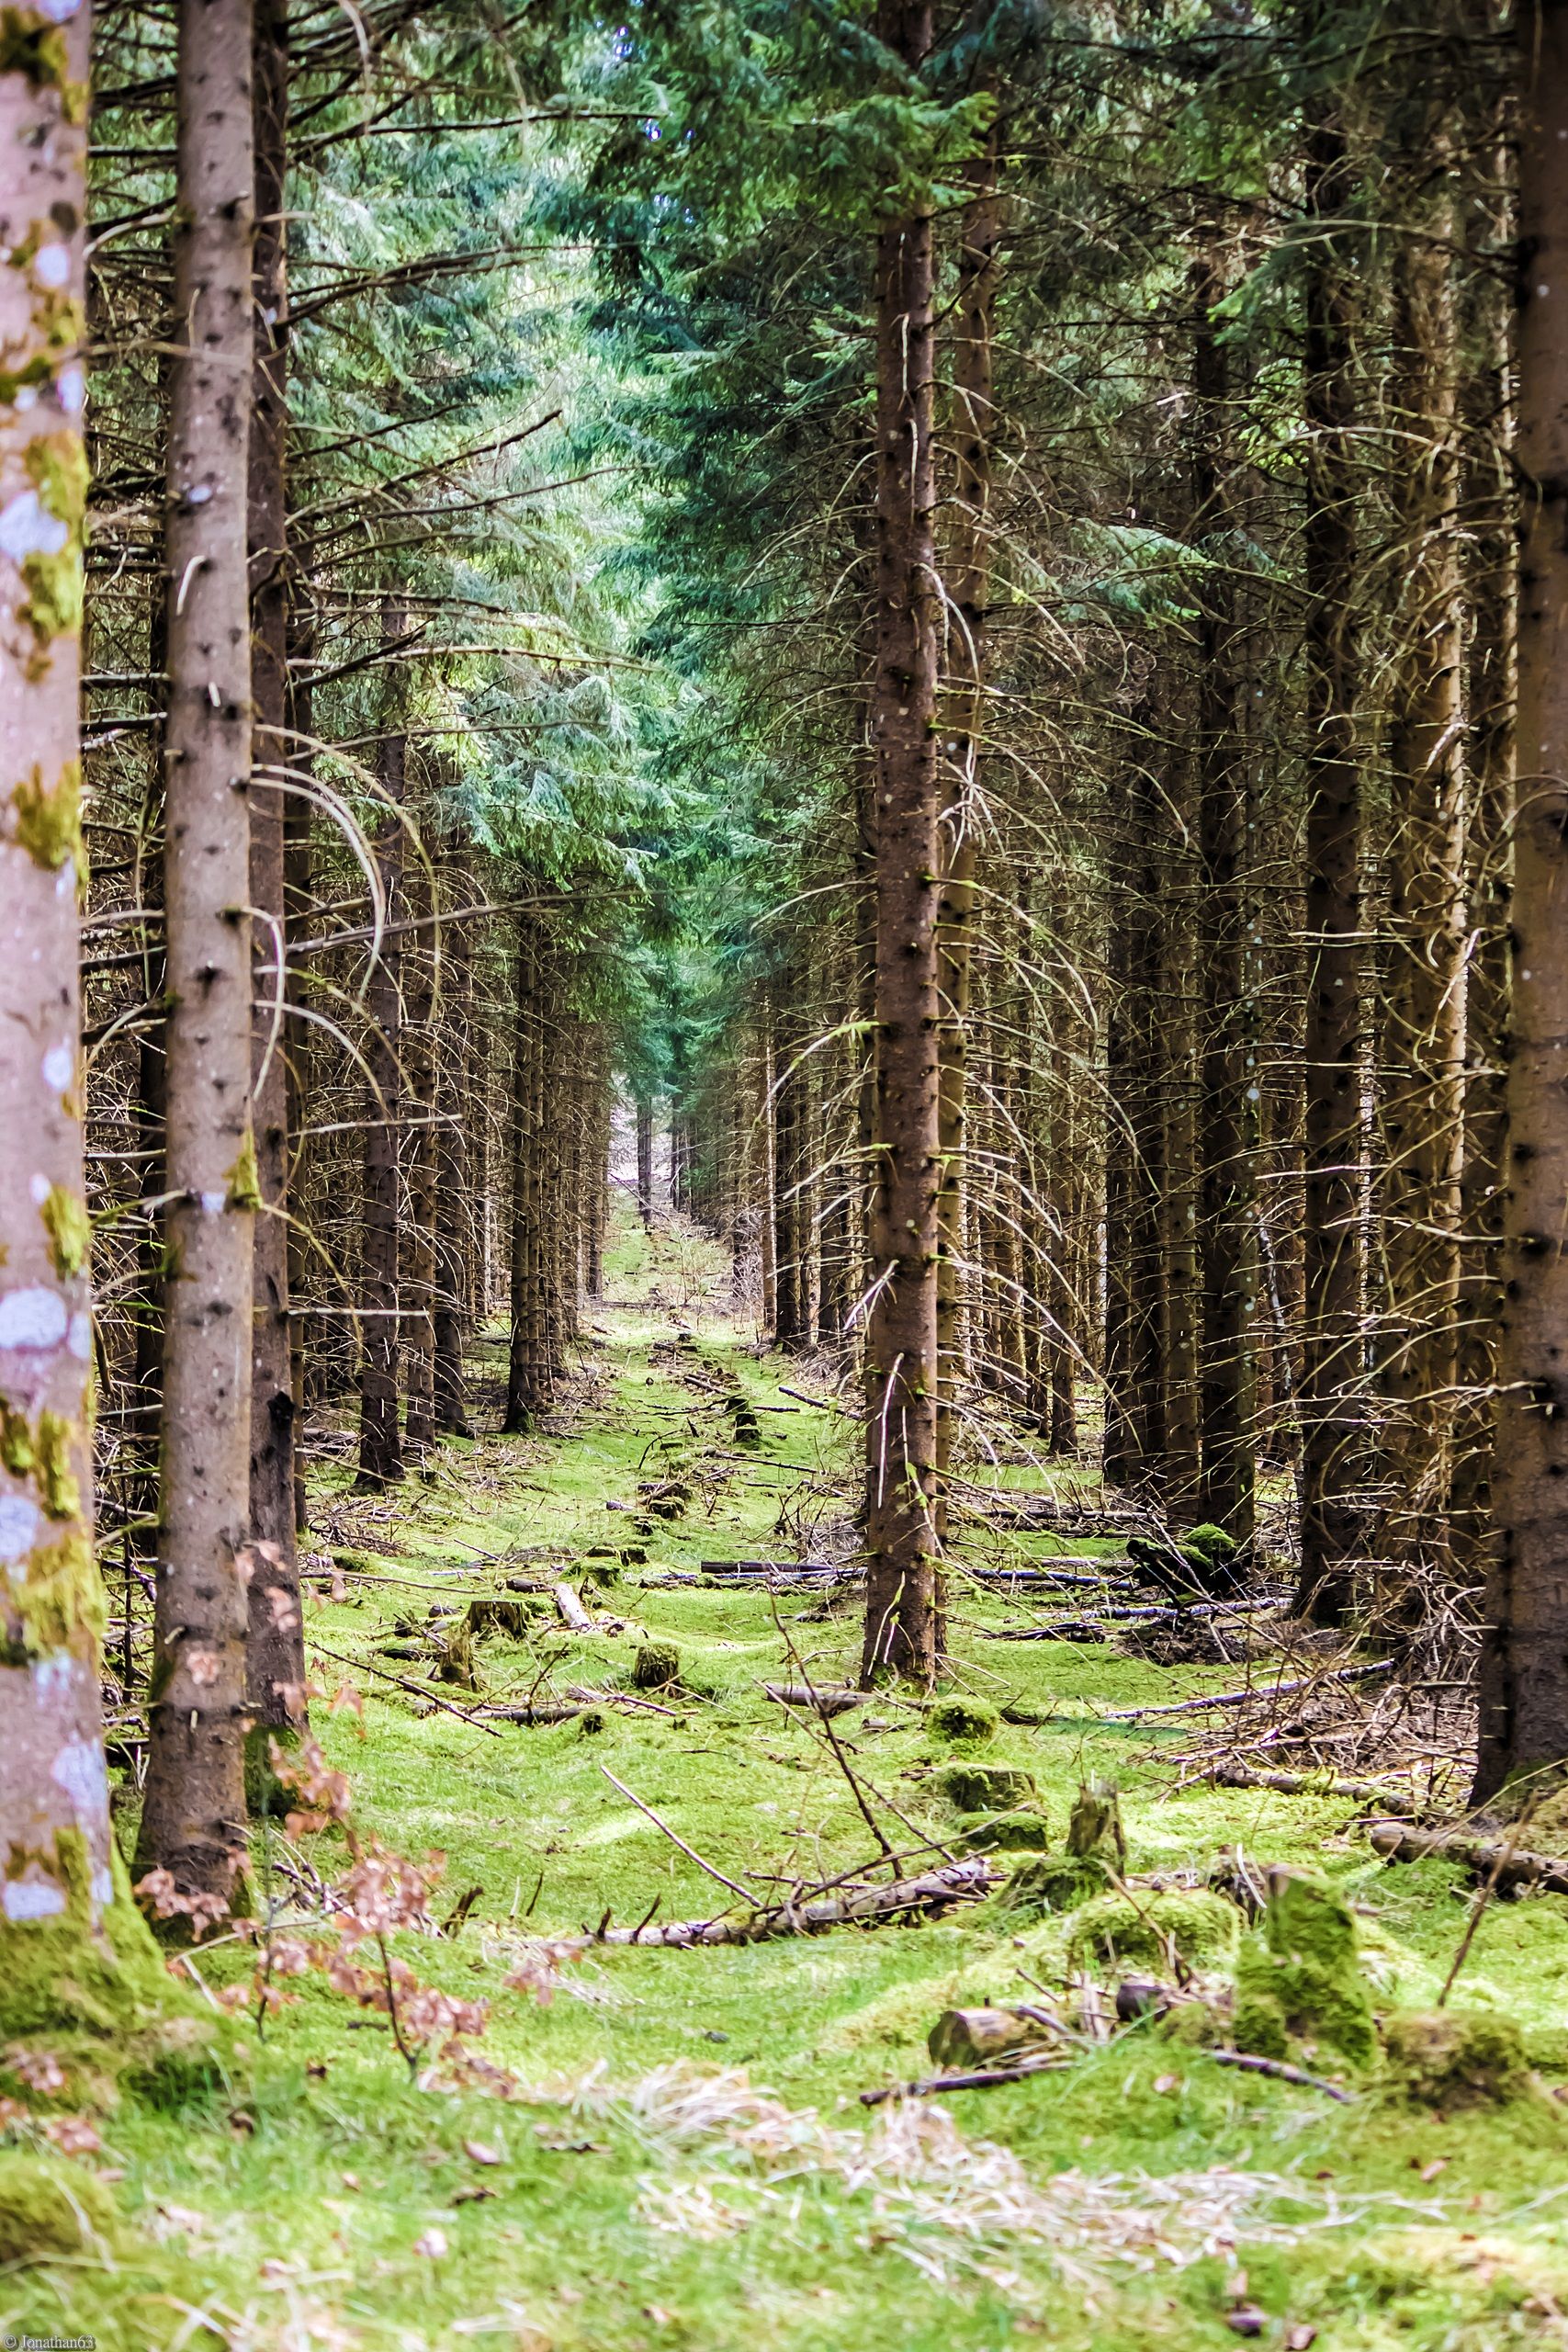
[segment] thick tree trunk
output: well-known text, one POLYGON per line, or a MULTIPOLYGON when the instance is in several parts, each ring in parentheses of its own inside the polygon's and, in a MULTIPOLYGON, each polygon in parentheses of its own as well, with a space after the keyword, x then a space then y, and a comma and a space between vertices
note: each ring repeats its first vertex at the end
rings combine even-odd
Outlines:
POLYGON ((178 15, 175 337, 168 449, 169 669, 165 887, 169 992, 167 1154, 169 1274, 165 1326, 161 1549, 148 1770, 137 1862, 170 1871, 181 1892, 244 1902, 246 1657, 254 1232, 258 1194, 252 1123, 252 979, 247 792, 252 764, 250 628, 246 554, 247 461, 254 348, 252 19, 249 0, 191 0, 178 15))
POLYGON ((85 126, 62 107, 64 92, 85 90, 89 27, 85 7, 66 21, 62 80, 11 71, 0 82, 0 329, 12 388, 0 400, 0 502, 7 525, 0 573, 0 1199, 5 1204, 0 1320, 0 1408, 7 1439, 0 1476, 0 2034, 36 2026, 39 1992, 68 1984, 75 1963, 91 1954, 96 1973, 135 1915, 114 1874, 97 1672, 105 1605, 94 1557, 89 1435, 90 1324, 78 1035, 78 891, 83 882, 77 698, 85 465, 81 438, 83 370, 78 350, 55 347, 49 327, 55 300, 83 301, 85 126), (46 307, 33 268, 46 254, 60 266, 46 307))
MULTIPOLYGON (((938 644, 934 535, 932 224, 929 214, 913 214, 891 223, 877 238, 875 288, 877 482, 877 664, 871 718, 877 807, 876 914, 876 1131, 869 1240, 873 1289, 866 1340, 868 1471, 866 1539, 870 1565, 861 1679, 868 1684, 886 1668, 929 1686, 937 1668, 937 1272, 941 1254, 936 1197, 940 1189, 936 879, 940 865, 940 787, 935 753, 938 644)), ((931 11, 926 0, 881 0, 876 28, 886 47, 913 67, 931 45, 931 11)))
POLYGON ((1234 581, 1233 453, 1227 360, 1214 314, 1227 289, 1217 253, 1209 245, 1194 266, 1194 529, 1213 560, 1201 587, 1198 627, 1198 811, 1201 996, 1199 1057, 1201 1462, 1195 1510, 1200 1521, 1220 1524, 1241 1544, 1251 1540, 1255 1521, 1256 1324, 1257 1313, 1256 1172, 1247 1093, 1253 1078, 1246 962, 1245 861, 1247 795, 1241 718, 1240 643, 1234 581))
MULTIPOLYGON (((1355 731, 1357 666, 1354 646, 1355 521, 1351 390, 1351 272, 1339 227, 1354 190, 1343 127, 1327 100, 1307 126, 1305 210, 1314 239, 1308 249, 1305 360, 1306 494, 1303 536, 1307 821, 1305 910, 1308 970, 1304 1048, 1306 1099, 1303 1370, 1300 1397, 1303 1439, 1301 1612, 1318 1623, 1338 1623, 1350 1605, 1354 1566, 1364 1543, 1366 1465, 1362 1372, 1363 1232, 1361 1215, 1361 781, 1355 731)), ((1315 0, 1306 13, 1309 37, 1317 26, 1315 0)))
MULTIPOLYGON (((405 1471, 400 1421, 400 1143, 402 1131, 401 942, 404 844, 402 816, 406 782, 406 736, 403 730, 400 684, 389 680, 376 764, 385 813, 375 848, 387 926, 366 988, 370 1028, 367 1057, 371 1084, 366 1105, 363 1170, 359 1487, 371 1492, 401 1480, 405 1471)), ((382 641, 394 642, 406 629, 406 607, 389 596, 382 608, 382 641)))
POLYGON ((251 783, 250 892, 256 925, 253 1019, 254 1104, 259 1209, 254 1227, 250 1495, 256 1562, 248 1590, 247 1696, 253 1719, 251 1794, 269 1784, 260 1767, 267 1738, 299 1729, 306 1720, 304 1649, 296 1542, 295 1404, 291 1362, 288 1211, 288 1097, 284 1007, 286 983, 285 795, 275 774, 292 763, 288 732, 288 583, 286 539, 287 321, 285 189, 289 58, 287 0, 256 0, 254 96, 256 203, 254 359, 248 490, 254 766, 251 783))
POLYGON ((1497 1444, 1493 1486, 1499 1552, 1488 1591, 1482 1663, 1477 1799, 1491 1799, 1513 1786, 1533 1797, 1563 1776, 1568 1752, 1568 1389, 1562 1354, 1568 1304, 1568 944, 1562 912, 1568 902, 1568 413, 1562 394, 1568 369, 1568 5, 1559 0, 1523 6, 1518 24, 1522 70, 1517 454, 1524 521, 1518 616, 1517 804, 1511 915, 1512 1047, 1507 1083, 1504 1269, 1506 1309, 1500 1345, 1497 1444))

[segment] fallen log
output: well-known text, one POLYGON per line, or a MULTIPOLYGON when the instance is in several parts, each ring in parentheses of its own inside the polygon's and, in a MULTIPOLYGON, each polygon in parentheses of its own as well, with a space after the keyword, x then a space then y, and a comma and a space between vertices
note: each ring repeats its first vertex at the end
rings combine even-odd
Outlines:
POLYGON ((1134 1721, 1150 1717, 1240 1706, 1260 1700, 1271 1700, 1318 1690, 1327 1685, 1384 1675, 1393 1672, 1393 1660, 1332 1669, 1324 1674, 1179 1702, 1173 1702, 1135 1709, 1108 1711, 1100 1720, 1107 1722, 1134 1721))
POLYGON ((594 1628, 579 1595, 570 1584, 563 1580, 553 1585, 550 1589, 550 1596, 563 1622, 575 1633, 591 1634, 594 1628))
POLYGON ((759 1907, 739 1917, 615 1928, 607 1925, 589 1933, 591 1942, 678 1949, 743 1944, 823 1932, 840 1926, 876 1927, 923 1914, 934 1917, 956 1905, 981 1900, 998 1877, 984 1856, 974 1856, 908 1879, 884 1883, 846 1886, 834 1895, 759 1907))
POLYGON ((1404 1822, 1390 1821, 1371 1822, 1368 1834, 1373 1849, 1385 1860, 1409 1862, 1431 1857, 1460 1862, 1481 1877, 1495 1874, 1495 1885, 1502 1890, 1529 1884, 1551 1892, 1568 1894, 1568 1860, 1509 1847, 1506 1839, 1483 1838, 1463 1831, 1417 1827, 1404 1822))
POLYGON ((824 1715, 836 1715, 865 1705, 872 1694, 844 1686, 812 1687, 805 1685, 763 1683, 764 1695, 777 1703, 812 1711, 824 1715))
POLYGON ((1267 1790, 1280 1793, 1310 1795, 1377 1805, 1390 1815, 1407 1816, 1416 1811, 1413 1801, 1369 1781, 1337 1778, 1331 1775, 1282 1771, 1259 1771, 1238 1764, 1220 1762, 1202 1776, 1225 1787, 1267 1790))
POLYGON ((581 1706, 547 1703, 538 1705, 492 1706, 480 1711, 486 1719, 533 1726, 544 1726, 578 1720, 584 1711, 581 1706))

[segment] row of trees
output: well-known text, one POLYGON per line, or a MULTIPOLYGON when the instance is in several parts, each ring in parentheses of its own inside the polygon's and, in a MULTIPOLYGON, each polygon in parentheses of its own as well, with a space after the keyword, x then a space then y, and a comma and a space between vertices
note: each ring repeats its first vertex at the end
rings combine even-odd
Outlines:
POLYGON ((936 1674, 950 1493, 997 1417, 1059 1453, 1098 1439, 1110 1478, 1168 1518, 1253 1532, 1260 1481, 1294 1475, 1304 1614, 1483 1623, 1482 1793, 1568 1753, 1560 1585, 1563 956, 1554 916, 1564 827, 1554 637, 1564 605, 1554 377, 1562 11, 1424 20, 1320 6, 1222 24, 1129 6, 1103 27, 1030 7, 645 10, 614 37, 563 6, 511 21, 234 0, 102 15, 88 153, 85 15, 57 0, 13 41, 0 82, 9 305, 1 413, 10 1182, 1 1327, 6 1918, 16 1925, 112 1911, 85 1382, 98 1367, 98 1537, 123 1569, 115 1701, 148 1709, 139 1862, 183 1904, 239 1900, 264 1738, 298 1731, 306 1704, 296 1544, 301 1430, 383 1486, 465 1423, 464 1329, 509 1301, 508 1427, 540 1413, 600 1263, 612 1089, 672 1102, 678 1197, 756 1249, 777 1341, 851 1350, 865 1384, 866 1673, 936 1674), (305 1416, 356 1389, 356 1435, 305 1416), (76 696, 88 472, 87 665, 76 696), (1523 311, 1513 340, 1506 263, 1519 236, 1523 311))

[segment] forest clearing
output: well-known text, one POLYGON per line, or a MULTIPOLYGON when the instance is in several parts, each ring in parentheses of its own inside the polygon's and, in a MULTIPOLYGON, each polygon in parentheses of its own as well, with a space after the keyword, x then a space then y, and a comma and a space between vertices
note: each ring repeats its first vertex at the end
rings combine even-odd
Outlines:
POLYGON ((524 2352, 1224 2345, 1452 2352, 1568 2343, 1568 0, 648 0, 610 17, 558 0, 32 0, 0 16, 0 2343, 17 2352, 401 2352, 494 2336, 524 2352))

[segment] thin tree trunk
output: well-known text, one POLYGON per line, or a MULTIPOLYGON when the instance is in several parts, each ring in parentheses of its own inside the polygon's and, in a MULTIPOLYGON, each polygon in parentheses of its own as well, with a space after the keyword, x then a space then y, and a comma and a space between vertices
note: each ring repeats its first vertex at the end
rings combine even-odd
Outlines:
POLYGON ((953 529, 948 592, 953 617, 942 741, 942 883, 936 919, 940 1023, 937 1363, 939 1384, 936 1415, 937 1518, 943 1524, 941 1481, 950 1461, 962 1292, 964 1192, 971 1181, 966 1104, 978 817, 976 785, 984 731, 987 615, 992 554, 991 485, 994 435, 993 346, 1000 219, 997 187, 998 144, 994 126, 983 153, 965 168, 968 199, 961 214, 953 352, 953 529))
MULTIPOLYGON (((1354 1566, 1365 1539, 1365 1419, 1360 1363, 1364 1281, 1360 1209, 1361 779, 1354 731, 1358 681, 1352 616, 1356 560, 1351 389, 1352 277, 1340 227, 1354 191, 1344 129, 1329 97, 1307 125, 1305 212, 1314 238, 1307 250, 1305 370, 1306 495, 1303 534, 1307 824, 1306 922, 1308 969, 1304 1054, 1306 1086, 1303 1369, 1300 1400, 1303 1435, 1301 1612, 1317 1623, 1337 1623, 1351 1604, 1354 1566)), ((1306 30, 1310 41, 1320 22, 1318 0, 1307 0, 1306 30)))
POLYGON ((1122 878, 1111 898, 1109 945, 1111 996, 1106 1045, 1108 1108, 1105 1128, 1106 1301, 1102 1471, 1108 1483, 1133 1490, 1156 1488, 1165 1453, 1163 1266, 1159 1217, 1167 1188, 1165 1127, 1156 1082, 1156 1042, 1162 1007, 1163 916, 1156 834, 1162 797, 1152 765, 1156 746, 1148 741, 1135 746, 1126 775, 1126 834, 1122 878))
POLYGON ((79 640, 85 465, 81 438, 83 362, 75 347, 54 348, 28 265, 40 223, 63 269, 63 298, 83 301, 85 126, 63 108, 62 92, 86 87, 89 29, 85 7, 63 25, 64 60, 59 78, 12 72, 0 80, 0 238, 10 259, 0 272, 0 324, 12 389, 0 398, 0 498, 10 525, 0 582, 6 655, 0 662, 0 749, 8 820, 0 854, 0 1198, 4 1203, 4 1286, 0 1293, 0 1408, 7 1438, 0 1487, 0 2034, 37 2029, 40 1996, 66 2003, 73 1974, 87 1963, 98 1999, 115 1984, 111 1954, 136 1928, 122 1878, 117 1887, 101 1728, 99 1665, 105 1603, 94 1558, 89 1412, 91 1344, 79 1052, 78 890, 85 879, 80 836, 79 640))
POLYGON ((306 1720, 304 1648, 296 1544, 295 1410, 290 1340, 288 1209, 288 1091, 283 1005, 286 981, 285 794, 268 773, 291 764, 288 737, 288 592, 285 461, 288 347, 285 198, 289 57, 287 0, 256 0, 254 92, 256 210, 254 357, 248 489, 254 765, 250 792, 250 894, 253 910, 272 920, 256 925, 253 1021, 254 1109, 260 1209, 254 1228, 250 1497, 256 1562, 248 1590, 247 1696, 252 1717, 249 1781, 253 1805, 273 1784, 264 1762, 268 1739, 295 1733, 306 1720))
MULTIPOLYGON (((1390 1290, 1383 1336, 1383 1385, 1395 1417, 1383 1440, 1395 1471, 1399 1544, 1410 1558, 1447 1566, 1456 1387, 1459 1376, 1469 928, 1456 344, 1448 248, 1456 232, 1452 199, 1443 185, 1412 228, 1400 256, 1394 293, 1400 385, 1393 461, 1403 597, 1401 655, 1394 667, 1391 758, 1395 828, 1390 870, 1390 959, 1382 1102, 1386 1167, 1384 1227, 1390 1290)), ((1438 140, 1433 163, 1445 178, 1453 169, 1447 139, 1438 140)))
POLYGON ((254 155, 250 0, 192 0, 178 15, 175 337, 168 453, 169 666, 165 888, 169 993, 167 1152, 169 1277, 165 1322, 162 1520, 147 1781, 138 1843, 139 1868, 167 1870, 180 1891, 244 1903, 246 1660, 253 1267, 257 1179, 251 1119, 252 987, 246 792, 253 765, 246 514, 253 330, 254 155))
POLYGON ((1568 1385, 1562 1354, 1568 1317, 1568 945, 1562 913, 1568 902, 1568 414, 1562 393, 1568 372, 1568 4, 1539 0, 1519 11, 1522 73, 1517 453, 1524 521, 1518 619, 1517 815, 1511 906, 1512 1047, 1507 1078, 1504 1272, 1506 1308, 1501 1337, 1494 1496, 1499 1550, 1488 1590, 1481 1671, 1478 1802, 1514 1788, 1533 1797, 1563 1777, 1568 1737, 1568 1385))
POLYGON ((1248 1052, 1244 865, 1247 803, 1239 673, 1240 645, 1234 582, 1233 454, 1227 358, 1214 315, 1226 289, 1224 270, 1211 237, 1191 273, 1194 316, 1194 528, 1214 560, 1201 586, 1198 626, 1198 744, 1201 968, 1199 1243, 1201 1261, 1201 1466, 1196 1514, 1246 1544, 1254 1532, 1257 1314, 1256 1166, 1249 1148, 1247 1091, 1252 1074, 1248 1052))
POLYGON ((406 1210, 400 1231, 401 1291, 405 1310, 402 1330, 406 1400, 405 1445, 412 1461, 421 1462, 434 1443, 434 1307, 436 1294, 436 1218, 435 1038, 434 1032, 436 943, 430 870, 423 855, 413 862, 404 897, 411 923, 405 967, 408 976, 404 1056, 408 1109, 406 1210))
POLYGON ((541 1081, 542 994, 539 954, 534 918, 525 912, 519 920, 512 1112, 512 1159, 511 1314, 507 1403, 503 1426, 507 1433, 523 1434, 533 1429, 536 1413, 547 1402, 547 1333, 542 1296, 543 1238, 540 1228, 541 1081))
POLYGON ((640 1096, 636 1103, 638 1214, 645 1229, 651 1229, 653 1212, 654 1114, 651 1100, 640 1096))
MULTIPOLYGON (((440 1027, 442 1045, 435 1062, 435 1102, 441 1120, 436 1131, 435 1251, 435 1297, 434 1319, 434 1415, 435 1430, 443 1434, 473 1435, 468 1418, 463 1353, 468 1285, 467 1272, 472 1213, 468 1118, 473 1080, 470 925, 462 920, 447 923, 444 942, 444 1000, 440 1027)), ((443 860, 442 871, 449 876, 459 900, 466 895, 467 871, 457 860, 443 860)))
MULTIPOLYGON (((400 1146, 402 1125, 400 923, 402 920, 406 757, 400 681, 389 677, 377 755, 378 778, 386 812, 375 847, 387 924, 366 989, 370 1028, 367 1057, 372 1089, 367 1104, 363 1170, 359 1487, 370 1492, 403 1479, 404 1466, 400 1422, 400 1286, 399 1282, 400 1146)), ((406 608, 396 597, 387 597, 382 607, 382 642, 394 642, 406 628, 406 608)))
MULTIPOLYGON (((869 1242, 874 1290, 866 1336, 868 1594, 861 1673, 867 1685, 886 1668, 929 1687, 937 1661, 937 1270, 941 1257, 936 1200, 940 1185, 936 878, 940 864, 940 789, 934 743, 938 673, 934 532, 932 225, 929 213, 913 213, 886 227, 877 239, 875 315, 877 472, 877 668, 871 709, 877 803, 876 922, 876 1136, 869 1242)), ((931 46, 929 0, 880 0, 875 27, 886 46, 909 67, 919 65, 931 46)))

